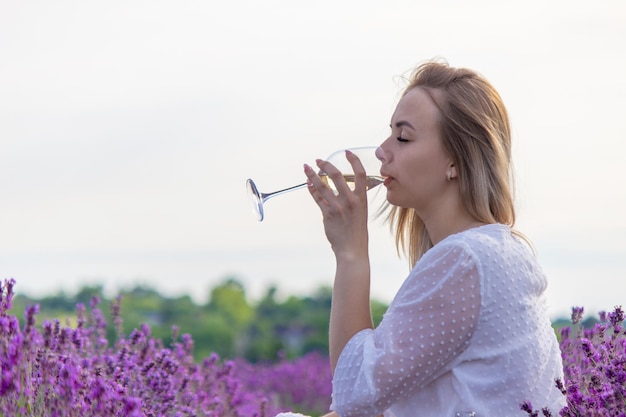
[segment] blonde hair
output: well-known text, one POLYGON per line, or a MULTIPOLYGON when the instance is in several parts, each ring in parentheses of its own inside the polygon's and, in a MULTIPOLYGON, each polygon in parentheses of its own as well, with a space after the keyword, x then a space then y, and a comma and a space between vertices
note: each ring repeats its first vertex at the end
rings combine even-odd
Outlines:
MULTIPOLYGON (((515 219, 511 162, 511 141, 510 124, 506 108, 500 96, 493 86, 481 75, 469 69, 450 67, 446 62, 430 61, 419 66, 414 70, 402 95, 415 88, 423 89, 431 98, 440 111, 440 129, 444 147, 455 164, 462 203, 469 214, 479 222, 504 224, 513 227, 515 219)), ((405 252, 412 266, 433 245, 423 222, 414 209, 392 206, 387 218, 395 235, 397 250, 405 252)))

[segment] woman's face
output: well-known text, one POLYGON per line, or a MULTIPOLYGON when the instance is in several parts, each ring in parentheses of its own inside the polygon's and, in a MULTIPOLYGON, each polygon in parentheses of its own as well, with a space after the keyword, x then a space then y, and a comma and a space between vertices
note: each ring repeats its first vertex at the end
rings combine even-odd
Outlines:
POLYGON ((387 189, 387 200, 394 205, 407 208, 415 208, 420 215, 427 215, 429 210, 436 209, 449 185, 447 177, 449 171, 456 176, 450 157, 444 149, 439 128, 440 113, 429 95, 422 88, 412 88, 399 102, 391 120, 391 136, 382 143, 378 151, 378 155, 382 162, 381 174, 386 178, 384 184, 387 189))

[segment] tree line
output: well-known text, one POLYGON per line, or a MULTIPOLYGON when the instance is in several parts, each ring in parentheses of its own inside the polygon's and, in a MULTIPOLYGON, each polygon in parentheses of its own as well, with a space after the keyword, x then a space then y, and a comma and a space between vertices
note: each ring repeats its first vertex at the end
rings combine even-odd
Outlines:
MULTIPOLYGON (((122 290, 118 295, 121 306, 122 329, 126 335, 144 323, 150 326, 153 337, 161 339, 166 346, 172 341, 172 330, 175 325, 178 334, 190 333, 195 343, 194 356, 198 360, 216 352, 223 358, 241 357, 251 362, 272 361, 282 357, 293 358, 312 352, 328 353, 328 325, 332 291, 329 287, 320 287, 308 296, 293 296, 278 300, 276 286, 269 287, 263 297, 254 303, 248 299, 244 285, 235 278, 230 277, 225 279, 210 290, 210 297, 205 304, 197 303, 188 295, 172 297, 161 294, 155 289, 144 286, 137 286, 129 290, 122 290)), ((63 292, 36 298, 18 292, 13 301, 13 313, 20 318, 27 305, 39 304, 38 327, 46 320, 58 319, 62 325, 76 326, 76 304, 83 303, 88 310, 93 296, 100 298, 99 307, 107 320, 109 342, 113 343, 117 336, 110 309, 113 299, 106 298, 102 285, 84 286, 72 296, 63 292)), ((372 311, 375 323, 379 323, 388 305, 372 300, 372 311)))

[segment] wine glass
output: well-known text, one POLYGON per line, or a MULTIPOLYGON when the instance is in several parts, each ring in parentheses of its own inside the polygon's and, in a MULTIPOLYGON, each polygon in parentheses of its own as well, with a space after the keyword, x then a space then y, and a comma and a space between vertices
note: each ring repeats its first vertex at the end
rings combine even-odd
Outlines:
MULTIPOLYGON (((384 179, 380 174, 381 163, 378 159, 375 154, 377 146, 364 146, 360 147, 347 148, 359 158, 366 171, 367 190, 374 188, 382 183, 384 179)), ((253 212, 259 221, 264 220, 264 204, 268 199, 295 190, 306 187, 307 183, 302 183, 294 186, 269 193, 263 193, 259 191, 255 183, 252 179, 247 179, 246 184, 247 195, 253 212)), ((354 181, 355 177, 351 166, 345 155, 345 149, 334 152, 325 159, 334 165, 343 175, 350 189, 354 189, 354 181)), ((326 173, 319 171, 320 178, 336 193, 336 187, 326 173)))

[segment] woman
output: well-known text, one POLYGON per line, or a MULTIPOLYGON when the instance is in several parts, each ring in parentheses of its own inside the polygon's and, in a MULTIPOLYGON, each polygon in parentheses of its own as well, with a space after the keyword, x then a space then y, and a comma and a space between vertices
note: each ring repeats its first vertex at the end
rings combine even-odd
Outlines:
POLYGON ((553 382, 563 374, 558 344, 546 311, 545 297, 546 279, 527 244, 513 228, 515 216, 510 182, 511 138, 507 112, 501 98, 489 82, 475 72, 431 61, 416 68, 391 119, 391 134, 377 150, 390 210, 388 218, 395 231, 398 249, 405 249, 413 268, 390 305, 380 325, 374 329, 370 311, 370 276, 367 221, 368 215, 364 169, 356 156, 346 153, 356 175, 356 188, 352 192, 332 164, 317 159, 317 167, 327 173, 338 187, 336 196, 309 165, 304 167, 310 192, 322 212, 325 232, 337 260, 329 332, 330 359, 333 372, 333 400, 331 409, 341 416, 422 416, 451 417, 463 412, 474 412, 477 417, 524 416, 519 404, 527 400, 537 407, 549 407, 556 416, 565 401, 553 382))

